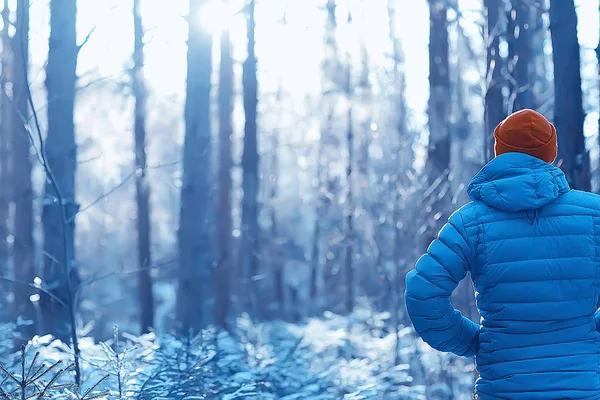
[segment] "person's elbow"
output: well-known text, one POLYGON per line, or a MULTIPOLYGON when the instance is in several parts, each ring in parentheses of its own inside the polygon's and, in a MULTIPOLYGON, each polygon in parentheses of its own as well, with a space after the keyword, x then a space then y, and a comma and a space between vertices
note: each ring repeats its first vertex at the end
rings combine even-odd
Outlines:
POLYGON ((444 310, 438 310, 439 308, 437 293, 431 293, 431 286, 425 278, 415 268, 406 275, 406 283, 405 302, 408 315, 417 333, 421 336, 426 335, 427 330, 432 328, 431 321, 441 315, 435 315, 444 310))

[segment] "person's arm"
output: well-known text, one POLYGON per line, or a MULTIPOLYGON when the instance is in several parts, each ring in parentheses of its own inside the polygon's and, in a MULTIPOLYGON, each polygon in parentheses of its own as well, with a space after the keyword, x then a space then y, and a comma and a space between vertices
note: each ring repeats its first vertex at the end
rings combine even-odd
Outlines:
POLYGON ((479 347, 479 326, 464 316, 452 306, 450 296, 461 280, 465 278, 468 271, 471 253, 460 213, 455 213, 450 218, 448 223, 442 228, 437 239, 432 242, 426 254, 419 259, 415 268, 407 274, 406 283, 406 304, 409 316, 416 331, 427 344, 440 351, 453 353, 460 356, 470 357, 476 354, 479 347))

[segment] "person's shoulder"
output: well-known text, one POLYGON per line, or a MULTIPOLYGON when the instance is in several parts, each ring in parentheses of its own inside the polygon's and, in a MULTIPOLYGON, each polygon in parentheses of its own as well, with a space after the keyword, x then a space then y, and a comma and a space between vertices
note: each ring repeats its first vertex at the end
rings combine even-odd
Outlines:
POLYGON ((451 215, 450 219, 459 219, 466 228, 475 224, 484 216, 494 212, 488 205, 481 201, 471 201, 461 207, 457 210, 451 215))
POLYGON ((600 213, 600 195, 594 193, 583 191, 573 189, 557 198, 555 202, 556 205, 568 205, 581 207, 595 211, 600 213))

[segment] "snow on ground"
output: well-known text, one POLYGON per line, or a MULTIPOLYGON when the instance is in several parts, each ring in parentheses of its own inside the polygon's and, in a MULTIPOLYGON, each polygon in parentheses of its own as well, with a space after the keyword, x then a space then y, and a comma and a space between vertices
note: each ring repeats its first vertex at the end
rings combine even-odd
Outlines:
MULTIPOLYGON (((136 337, 117 333, 118 347, 112 342, 96 344, 91 337, 81 339, 82 363, 84 374, 83 392, 107 375, 106 381, 94 389, 94 394, 104 389, 110 391, 100 399, 194 399, 335 400, 382 399, 389 400, 412 399, 443 400, 471 398, 474 378, 472 361, 436 352, 417 338, 409 327, 399 331, 399 363, 395 365, 396 334, 386 330, 387 313, 375 314, 363 308, 348 318, 329 313, 297 325, 281 322, 254 324, 247 318, 239 318, 236 335, 208 330, 200 336, 181 341, 169 336, 157 337, 153 334, 136 337)), ((71 360, 70 351, 65 345, 46 336, 35 338, 27 347, 28 367, 37 351, 47 366, 61 359, 66 366, 71 360)), ((3 365, 18 378, 22 368, 19 353, 7 358, 3 365)), ((55 399, 77 398, 69 387, 52 392, 55 399)), ((5 379, 1 386, 7 391, 11 390, 12 379, 5 379)), ((67 383, 70 378, 67 374, 56 382, 67 383)), ((53 374, 49 373, 44 377, 46 384, 53 374)))

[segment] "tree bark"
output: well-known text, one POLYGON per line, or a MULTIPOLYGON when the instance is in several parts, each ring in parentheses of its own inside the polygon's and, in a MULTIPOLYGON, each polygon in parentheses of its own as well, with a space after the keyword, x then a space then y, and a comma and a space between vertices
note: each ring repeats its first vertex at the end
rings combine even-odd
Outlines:
POLYGON ((404 303, 401 299, 405 289, 405 272, 403 268, 402 255, 403 249, 410 249, 410 240, 403 240, 401 225, 401 198, 400 193, 402 186, 400 174, 406 171, 412 170, 413 159, 414 155, 411 145, 405 145, 410 138, 408 134, 406 94, 405 89, 406 84, 404 72, 402 68, 405 61, 400 40, 395 30, 396 16, 396 3, 392 0, 388 0, 387 8, 390 40, 393 45, 394 75, 394 87, 397 92, 394 106, 397 111, 396 129, 397 135, 396 142, 396 160, 391 187, 392 213, 392 221, 394 233, 393 246, 393 262, 395 267, 393 276, 390 280, 391 286, 390 296, 392 303, 390 307, 392 314, 391 322, 395 336, 394 365, 399 365, 400 361, 401 336, 399 330, 400 322, 408 323, 407 313, 403 309, 404 303))
POLYGON ((317 311, 318 279, 319 272, 322 272, 322 288, 325 304, 334 296, 336 304, 340 303, 337 298, 341 284, 336 278, 339 246, 331 243, 330 236, 339 234, 337 215, 332 218, 332 204, 337 203, 338 193, 336 179, 331 172, 329 167, 332 148, 337 149, 341 144, 334 132, 336 101, 335 97, 339 89, 337 83, 340 66, 338 55, 338 46, 336 38, 337 23, 336 12, 337 5, 335 0, 328 0, 326 5, 327 15, 324 38, 325 56, 322 67, 323 82, 322 95, 326 115, 322 125, 318 146, 316 175, 317 179, 317 190, 311 265, 310 290, 313 303, 313 311, 317 311), (336 222, 330 221, 336 217, 336 222))
MULTIPOLYGON (((272 136, 272 149, 268 183, 269 185, 269 211, 271 223, 270 239, 271 267, 273 274, 275 289, 275 300, 277 304, 279 312, 279 317, 284 317, 285 303, 284 263, 282 258, 277 215, 275 204, 278 196, 279 168, 279 156, 278 152, 279 142, 279 133, 277 130, 272 136)), ((277 95, 278 104, 281 104, 281 88, 279 88, 277 95)))
POLYGON ((146 175, 147 162, 146 149, 146 132, 145 125, 146 121, 147 91, 143 77, 144 55, 143 42, 144 30, 140 6, 140 0, 133 0, 134 34, 134 51, 133 55, 134 63, 132 74, 132 84, 135 101, 134 120, 135 155, 136 177, 137 230, 138 236, 138 265, 139 269, 138 282, 140 309, 140 328, 142 334, 149 332, 154 324, 154 306, 153 285, 150 268, 152 264, 150 234, 151 225, 150 220, 150 190, 146 175))
MULTIPOLYGON (((598 77, 597 82, 598 86, 599 92, 600 95, 600 40, 595 50, 597 59, 598 61, 597 71, 598 77)), ((600 118, 599 116, 598 125, 598 143, 600 146, 600 118)), ((600 16, 600 11, 599 13, 599 18, 600 16)))
MULTIPOLYGON (((284 264, 282 246, 280 237, 276 206, 276 202, 279 195, 279 177, 280 173, 279 150, 279 138, 280 132, 276 129, 271 135, 271 142, 270 157, 267 174, 269 180, 267 180, 269 196, 269 215, 271 223, 269 240, 270 244, 270 270, 273 274, 275 297, 275 302, 279 313, 278 317, 284 318, 285 310, 285 295, 284 264)), ((276 103, 282 107, 283 90, 280 81, 276 95, 276 103)))
POLYGON ((534 22, 532 15, 532 7, 527 1, 521 0, 511 0, 511 9, 509 17, 509 31, 508 38, 509 52, 508 71, 512 78, 509 82, 510 94, 508 109, 509 114, 516 111, 528 108, 529 109, 533 108, 532 78, 532 73, 531 75, 533 50, 532 45, 534 22))
POLYGON ((500 0, 484 0, 484 8, 487 15, 487 23, 485 27, 486 61, 486 89, 484 101, 485 103, 485 136, 484 140, 485 148, 485 160, 488 161, 494 157, 494 143, 493 132, 497 126, 506 116, 504 97, 502 91, 504 84, 504 80, 502 74, 503 60, 499 53, 499 46, 501 33, 503 33, 501 17, 502 3, 500 0))
POLYGON ((550 27, 553 50, 555 101, 554 123, 556 127, 558 136, 558 161, 573 188, 586 191, 590 191, 590 166, 589 155, 586 149, 583 129, 585 116, 583 110, 580 65, 580 48, 577 33, 577 16, 573 0, 550 0, 550 27))
MULTIPOLYGON (((76 0, 50 0, 50 30, 48 61, 46 68, 46 84, 48 100, 48 129, 45 147, 48 167, 52 173, 54 179, 46 178, 43 215, 44 249, 44 280, 52 293, 70 307, 74 307, 73 296, 79 283, 79 277, 75 259, 74 243, 75 217, 79 207, 75 199, 75 175, 77 163, 77 150, 75 138, 74 115, 77 58, 79 49, 76 39, 76 19, 77 13, 76 0)), ((70 328, 74 321, 69 310, 48 297, 42 303, 46 330, 57 338, 67 343, 71 340, 70 328)))
POLYGON ((431 179, 435 180, 446 173, 450 162, 450 134, 449 130, 450 98, 451 94, 450 87, 449 64, 449 46, 447 24, 447 8, 443 1, 437 0, 430 0, 429 4, 430 10, 430 41, 429 50, 430 72, 429 77, 430 89, 429 108, 428 112, 429 116, 430 141, 428 151, 428 164, 430 168, 431 179))
POLYGON ((429 0, 430 18, 429 73, 430 95, 428 104, 429 142, 427 163, 428 185, 424 195, 426 233, 423 237, 424 241, 423 246, 427 246, 434 238, 448 214, 448 197, 450 193, 450 184, 449 177, 451 138, 450 133, 451 92, 450 81, 449 46, 447 11, 446 2, 441 0, 429 0))
MULTIPOLYGON (((187 81, 185 111, 185 135, 183 155, 183 173, 181 193, 181 204, 178 239, 180 269, 179 274, 179 288, 177 295, 176 315, 183 333, 197 332, 209 322, 208 307, 210 296, 211 271, 213 259, 211 248, 211 232, 212 196, 210 99, 212 66, 212 34, 198 24, 190 17, 187 60, 187 81)), ((199 15, 208 0, 189 0, 189 16, 199 15)))
POLYGON ((12 175, 11 134, 13 129, 13 123, 10 93, 8 89, 8 82, 12 82, 12 49, 10 33, 10 12, 8 0, 4 0, 2 15, 3 25, 3 29, 1 34, 2 50, 1 58, 2 74, 0 77, 0 88, 1 92, 0 109, 0 186, 2 189, 0 193, 0 275, 6 276, 8 272, 8 264, 11 247, 8 240, 8 236, 10 231, 9 224, 9 206, 11 201, 13 182, 12 175))
POLYGON ((345 310, 348 314, 353 312, 355 303, 355 296, 354 267, 353 263, 355 234, 354 229, 354 188, 353 181, 354 177, 353 173, 354 163, 354 140, 353 117, 353 109, 352 105, 353 97, 352 74, 350 58, 348 56, 346 83, 346 94, 349 105, 347 117, 347 129, 346 136, 348 156, 346 168, 346 182, 347 186, 346 209, 346 221, 345 244, 346 249, 345 260, 345 310))
POLYGON ((548 77, 549 64, 551 63, 551 54, 545 54, 544 49, 548 40, 550 40, 548 27, 544 17, 547 12, 546 1, 544 0, 539 4, 543 7, 536 7, 534 13, 535 27, 532 33, 533 71, 534 82, 533 93, 533 97, 534 109, 545 115, 548 119, 553 119, 553 112, 552 107, 553 103, 553 83, 548 77))
POLYGON ((221 327, 227 327, 226 320, 230 307, 232 260, 231 242, 232 228, 232 222, 231 211, 232 207, 231 196, 231 168, 233 163, 231 149, 232 132, 233 94, 233 63, 229 30, 226 28, 221 35, 220 43, 221 55, 218 99, 219 105, 219 168, 218 173, 219 185, 218 189, 217 236, 217 242, 216 291, 217 302, 216 315, 216 323, 221 327))
MULTIPOLYGON (((14 276, 17 281, 32 283, 35 276, 33 228, 33 192, 31 176, 32 170, 31 142, 23 120, 27 120, 29 116, 27 78, 29 58, 29 0, 18 0, 17 5, 17 14, 15 34, 13 40, 14 61, 13 80, 13 100, 19 122, 13 125, 13 183, 15 207, 14 246, 14 276)), ((17 285, 15 289, 15 315, 30 320, 35 321, 35 311, 30 298, 34 293, 31 289, 23 285, 17 285)), ((20 333, 25 343, 35 331, 33 326, 23 327, 20 333)))
POLYGON ((257 64, 255 52, 255 0, 249 0, 247 7, 247 57, 243 65, 243 91, 245 118, 244 135, 244 147, 242 159, 243 177, 242 224, 242 236, 243 278, 246 282, 245 287, 246 297, 250 299, 250 305, 255 313, 259 312, 257 301, 256 284, 255 278, 259 271, 259 240, 258 211, 258 191, 259 179, 258 175, 259 163, 259 157, 257 145, 257 113, 258 97, 257 64))

